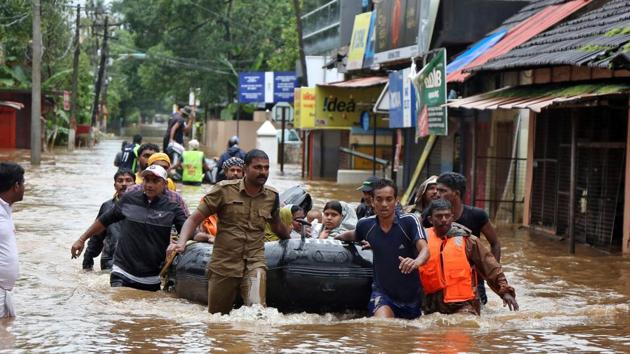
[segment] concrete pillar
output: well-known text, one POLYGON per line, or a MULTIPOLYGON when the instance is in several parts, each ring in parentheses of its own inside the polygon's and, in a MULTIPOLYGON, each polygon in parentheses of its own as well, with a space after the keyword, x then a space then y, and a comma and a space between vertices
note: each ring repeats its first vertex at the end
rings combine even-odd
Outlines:
POLYGON ((273 166, 277 165, 278 161, 278 152, 277 131, 271 122, 267 120, 260 127, 257 131, 256 148, 265 151, 269 157, 270 165, 273 166))

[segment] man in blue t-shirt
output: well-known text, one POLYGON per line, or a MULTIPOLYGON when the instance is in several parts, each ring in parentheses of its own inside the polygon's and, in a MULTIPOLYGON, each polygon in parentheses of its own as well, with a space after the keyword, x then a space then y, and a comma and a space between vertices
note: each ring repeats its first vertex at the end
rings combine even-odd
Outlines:
POLYGON ((373 252, 373 267, 374 275, 369 310, 374 317, 415 319, 421 315, 421 289, 418 268, 427 261, 429 256, 425 232, 415 216, 410 214, 401 214, 395 210, 398 202, 397 188, 391 180, 381 179, 372 184, 374 196, 373 203, 375 215, 359 220, 355 231, 342 234, 337 238, 349 241, 368 241, 373 252))

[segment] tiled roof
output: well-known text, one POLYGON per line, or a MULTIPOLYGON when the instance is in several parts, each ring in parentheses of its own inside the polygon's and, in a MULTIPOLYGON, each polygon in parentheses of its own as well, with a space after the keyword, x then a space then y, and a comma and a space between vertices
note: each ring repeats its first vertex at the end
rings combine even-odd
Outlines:
POLYGON ((472 61, 463 68, 448 75, 448 82, 453 82, 464 81, 476 67, 484 66, 487 63, 505 54, 509 54, 511 50, 529 41, 534 37, 548 29, 552 28, 592 2, 592 0, 574 0, 561 3, 550 5, 536 9, 530 17, 528 17, 509 29, 508 33, 497 43, 472 61))
POLYGON ((533 0, 530 4, 524 7, 518 12, 504 21, 502 27, 510 28, 516 25, 520 22, 532 16, 539 11, 546 7, 551 5, 555 5, 564 3, 569 0, 533 0))
POLYGON ((491 70, 499 70, 560 65, 582 65, 594 67, 613 68, 630 68, 630 0, 609 0, 600 7, 571 20, 564 22, 552 29, 542 33, 508 52, 489 61, 483 65, 471 69, 470 71, 491 70))

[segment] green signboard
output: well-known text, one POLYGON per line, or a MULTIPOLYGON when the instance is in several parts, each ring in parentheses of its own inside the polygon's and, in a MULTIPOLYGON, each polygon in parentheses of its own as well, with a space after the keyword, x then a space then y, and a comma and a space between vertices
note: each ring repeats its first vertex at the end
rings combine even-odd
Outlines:
POLYGON ((447 108, 442 105, 447 104, 446 77, 446 50, 441 48, 433 57, 426 66, 424 66, 420 72, 413 76, 412 81, 416 89, 417 95, 418 120, 417 129, 417 137, 425 137, 429 135, 440 135, 444 136, 448 135, 448 129, 447 108))

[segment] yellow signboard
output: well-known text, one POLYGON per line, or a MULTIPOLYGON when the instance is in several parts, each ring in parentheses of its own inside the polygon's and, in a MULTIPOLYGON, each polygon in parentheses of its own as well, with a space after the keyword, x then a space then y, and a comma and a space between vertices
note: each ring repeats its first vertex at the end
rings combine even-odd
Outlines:
POLYGON ((347 70, 356 70, 361 69, 363 65, 363 61, 367 43, 371 16, 372 12, 367 12, 355 16, 353 31, 346 66, 347 70))
MULTIPOLYGON (((315 129, 348 129, 354 127, 361 127, 360 120, 361 113, 365 111, 371 112, 376 101, 383 88, 382 85, 364 88, 356 88, 325 86, 317 86, 315 90, 315 129)), ((378 127, 387 127, 387 124, 381 125, 382 119, 378 119, 378 127)))
POLYGON ((315 106, 316 102, 315 97, 315 88, 310 87, 295 88, 294 103, 294 127, 298 129, 313 129, 315 126, 315 106))

